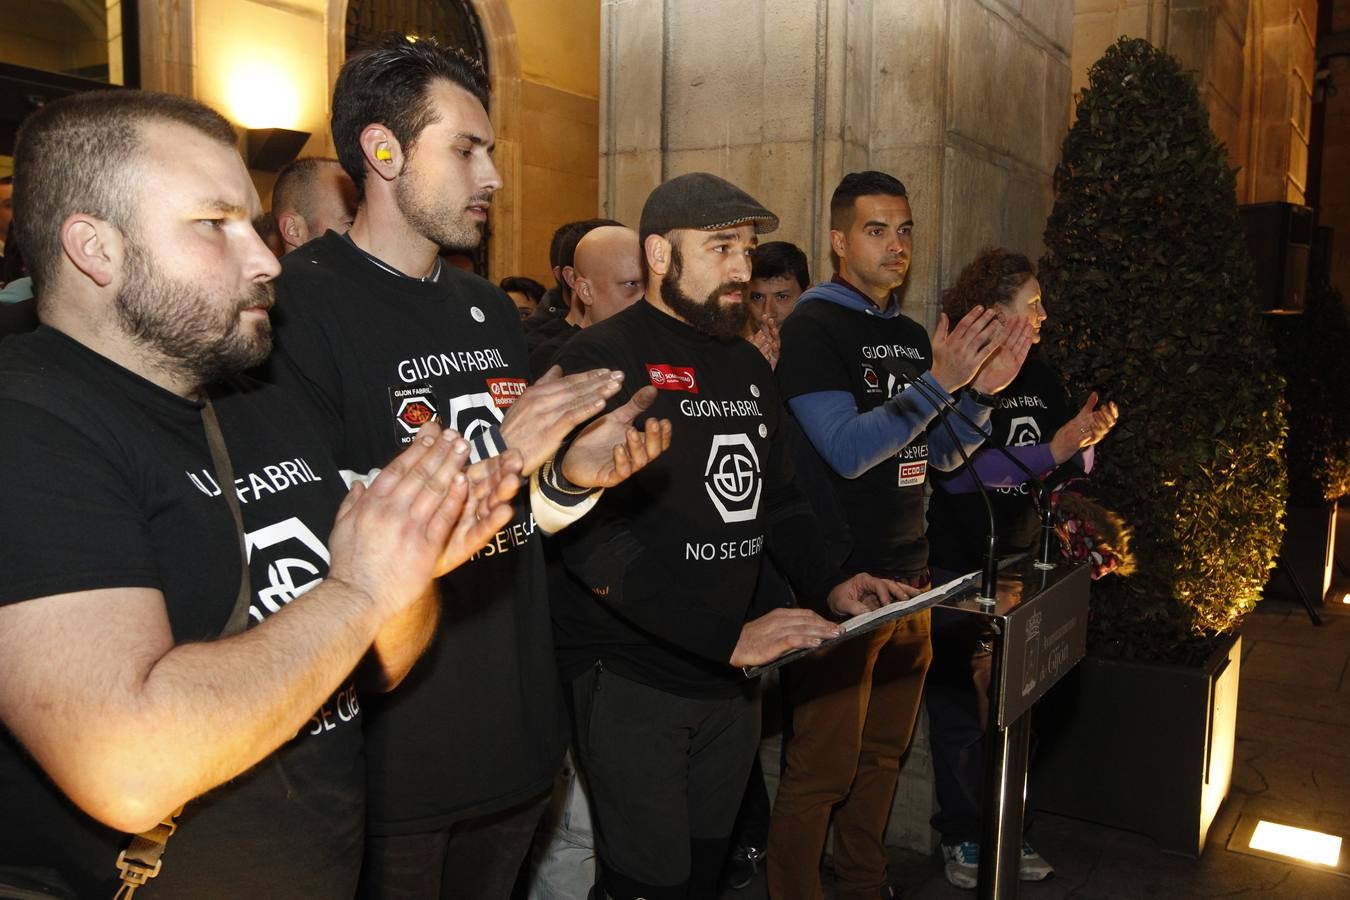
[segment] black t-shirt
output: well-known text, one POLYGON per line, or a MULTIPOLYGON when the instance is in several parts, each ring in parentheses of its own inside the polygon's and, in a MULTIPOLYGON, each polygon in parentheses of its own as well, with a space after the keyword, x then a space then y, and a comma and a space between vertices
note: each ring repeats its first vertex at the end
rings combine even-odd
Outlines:
MULTIPOLYGON (((553 649, 541 548, 525 489, 516 500, 516 517, 476 557, 440 580, 441 616, 435 640, 398 689, 370 701, 366 711, 369 831, 388 834, 434 830, 454 820, 501 810, 545 792, 561 761, 565 734, 553 649)), ((492 433, 527 382, 526 350, 516 309, 504 292, 475 275, 444 266, 439 281, 420 281, 383 270, 349 240, 331 233, 286 256, 276 287, 276 347, 268 377, 298 385, 321 414, 341 469, 362 474, 388 463, 432 415, 479 444, 492 433)))
POLYGON ((552 365, 554 359, 563 346, 581 331, 580 327, 569 323, 564 319, 559 319, 557 327, 540 326, 526 336, 529 347, 529 363, 532 377, 536 379, 543 376, 552 365))
MULTIPOLYGON (((234 521, 217 483, 197 404, 163 390, 50 328, 6 340, 0 350, 0 490, 5 539, 0 544, 0 605, 98 588, 142 587, 160 590, 177 643, 217 638, 238 596, 240 559, 234 521)), ((359 869, 363 835, 361 700, 349 678, 290 743, 246 774, 189 803, 165 854, 163 871, 137 897, 351 897, 359 869)), ((211 394, 233 465, 250 554, 251 624, 265 618, 326 577, 329 559, 326 541, 345 488, 328 451, 288 392, 239 377, 212 388, 211 394)), ((82 813, 57 790, 7 731, 0 730, 0 866, 40 866, 58 870, 80 896, 111 896, 116 886, 115 858, 128 839, 82 813)))
MULTIPOLYGON (((1058 375, 1033 351, 1012 383, 999 395, 999 404, 992 412, 989 427, 991 437, 990 446, 1027 446, 1048 443, 1060 427, 1070 418, 1066 396, 1058 375)), ((966 571, 981 566, 988 527, 988 514, 978 493, 952 494, 943 489, 942 479, 935 479, 927 513, 930 556, 933 565, 953 571, 966 571)), ((1032 488, 1024 483, 1012 487, 988 488, 989 498, 995 514, 999 555, 1004 556, 1026 551, 1036 543, 1038 525, 1032 488)))
POLYGON ((806 603, 818 604, 839 578, 802 494, 796 488, 781 431, 782 409, 771 370, 762 355, 744 340, 716 340, 642 301, 572 338, 557 359, 567 373, 603 366, 624 371, 624 389, 609 404, 616 407, 648 383, 660 389, 649 415, 673 420, 672 446, 666 453, 620 486, 606 491, 590 514, 556 537, 570 577, 568 588, 552 597, 560 667, 565 678, 573 678, 597 660, 624 677, 682 696, 727 696, 745 687, 745 677, 729 663, 754 592, 762 552, 767 549, 806 603))
MULTIPOLYGON (((931 344, 922 326, 902 314, 891 318, 876 317, 820 299, 799 304, 781 327, 782 350, 776 373, 785 400, 822 391, 843 391, 852 396, 860 413, 872 411, 909 385, 910 377, 897 360, 916 374, 931 368, 931 344)), ((830 467, 829 476, 840 500, 853 538, 853 550, 844 567, 847 571, 897 575, 915 573, 927 564, 927 545, 923 532, 923 499, 928 457, 927 437, 922 434, 897 454, 854 479, 843 478, 830 467)))

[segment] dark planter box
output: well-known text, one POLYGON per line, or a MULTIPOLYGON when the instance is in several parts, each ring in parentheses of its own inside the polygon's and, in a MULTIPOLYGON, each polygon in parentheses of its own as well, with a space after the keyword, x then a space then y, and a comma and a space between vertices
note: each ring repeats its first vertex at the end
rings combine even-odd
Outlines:
POLYGON ((1150 835, 1164 850, 1193 857, 1201 855, 1210 826, 1230 786, 1233 762, 1241 646, 1240 636, 1227 639, 1200 668, 1088 657, 1042 700, 1037 716, 1039 739, 1031 797, 1035 808, 1150 835))
POLYGON ((1323 605, 1331 586, 1335 559, 1335 533, 1338 508, 1336 502, 1307 506, 1290 503, 1286 509, 1285 530, 1278 566, 1273 573, 1266 590, 1267 595, 1298 599, 1291 577, 1314 605, 1323 605))

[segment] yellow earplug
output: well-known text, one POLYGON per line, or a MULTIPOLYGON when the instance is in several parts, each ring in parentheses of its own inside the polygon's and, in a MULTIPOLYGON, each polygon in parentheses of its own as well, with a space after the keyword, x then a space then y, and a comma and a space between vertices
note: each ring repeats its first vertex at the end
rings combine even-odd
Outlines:
POLYGON ((375 154, 377 160, 384 161, 388 161, 392 160, 392 152, 386 147, 381 147, 376 149, 375 154))

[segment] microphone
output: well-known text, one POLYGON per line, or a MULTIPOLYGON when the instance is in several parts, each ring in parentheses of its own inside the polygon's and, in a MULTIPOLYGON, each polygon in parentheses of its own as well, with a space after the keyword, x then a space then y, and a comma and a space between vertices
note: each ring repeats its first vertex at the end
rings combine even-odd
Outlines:
MULTIPOLYGON (((944 408, 956 409, 945 397, 936 396, 928 385, 921 381, 918 374, 908 362, 897 358, 894 362, 909 381, 932 406, 971 475, 986 508, 989 524, 986 550, 977 601, 986 606, 993 606, 996 601, 997 555, 996 518, 986 489, 963 446, 944 414, 944 408)), ((985 434, 982 428, 974 426, 981 435, 985 434)), ((961 417, 973 425, 967 417, 961 417)), ((884 368, 891 368, 883 363, 884 368)))
MULTIPOLYGON (((1057 565, 1052 559, 1055 544, 1051 486, 1004 446, 993 442, 993 436, 967 415, 960 408, 917 378, 912 367, 907 361, 898 358, 894 360, 930 403, 952 412, 990 444, 990 448, 997 451, 1023 473, 1037 493, 1040 510, 1040 538, 1035 568, 1042 570, 1053 570, 1057 565)), ((971 468, 972 478, 983 491, 983 486, 973 468, 971 468)))

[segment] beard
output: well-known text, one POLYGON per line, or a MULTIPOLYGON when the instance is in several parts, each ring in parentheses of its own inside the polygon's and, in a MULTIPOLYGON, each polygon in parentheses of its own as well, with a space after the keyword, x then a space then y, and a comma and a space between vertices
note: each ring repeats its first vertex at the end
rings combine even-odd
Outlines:
POLYGON ((134 239, 127 242, 126 262, 127 282, 114 298, 114 310, 121 328, 138 343, 155 354, 154 366, 199 387, 261 364, 272 351, 271 322, 265 319, 255 328, 245 325, 240 313, 253 306, 268 309, 275 303, 272 283, 251 284, 241 295, 226 298, 196 283, 176 281, 160 272, 134 239))
POLYGON ((405 219, 420 234, 448 253, 474 251, 482 241, 482 225, 469 217, 467 205, 477 202, 490 203, 492 192, 475 195, 463 206, 456 210, 449 203, 434 197, 427 191, 422 190, 414 177, 404 174, 395 181, 395 200, 405 219))
POLYGON ((678 246, 672 243, 670 267, 661 284, 660 291, 663 301, 682 319, 699 331, 719 339, 728 339, 742 337, 749 317, 744 301, 724 306, 719 299, 721 295, 738 291, 745 293, 747 285, 735 282, 727 282, 720 285, 703 300, 695 300, 681 289, 679 283, 682 272, 682 258, 678 246))

